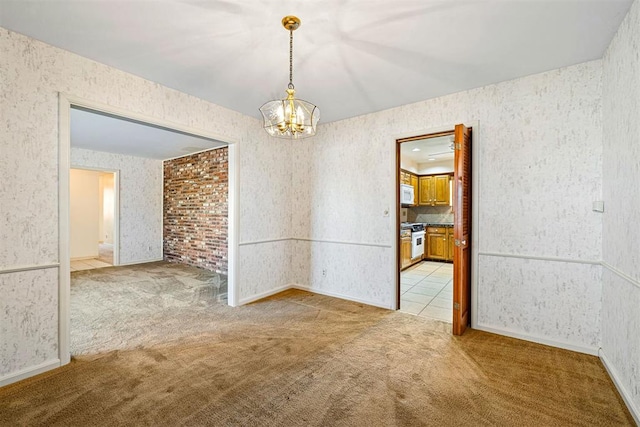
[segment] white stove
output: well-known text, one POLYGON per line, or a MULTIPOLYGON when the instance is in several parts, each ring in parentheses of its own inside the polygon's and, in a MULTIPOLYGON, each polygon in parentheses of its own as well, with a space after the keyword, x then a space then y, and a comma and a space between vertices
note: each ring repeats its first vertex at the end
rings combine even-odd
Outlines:
POLYGON ((414 223, 404 222, 402 223, 401 224, 401 229, 411 229, 413 233, 414 232, 424 231, 425 229, 424 224, 422 223, 414 223))
POLYGON ((412 245, 411 258, 413 259, 420 258, 424 255, 424 250, 425 228, 423 223, 412 223, 406 222, 401 224, 401 230, 411 230, 412 245))
POLYGON ((420 231, 412 231, 411 238, 412 236, 412 259, 418 258, 418 257, 422 258, 424 251, 424 239, 425 233, 424 228, 420 231))

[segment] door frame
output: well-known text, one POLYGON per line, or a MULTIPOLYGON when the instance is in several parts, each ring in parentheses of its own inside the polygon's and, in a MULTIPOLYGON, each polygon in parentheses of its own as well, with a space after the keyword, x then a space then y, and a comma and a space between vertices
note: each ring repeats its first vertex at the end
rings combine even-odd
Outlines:
POLYGON ((393 156, 389 166, 394 177, 391 181, 393 186, 389 191, 395 204, 395 209, 391 209, 390 226, 393 258, 392 267, 392 283, 393 289, 391 294, 395 297, 391 305, 393 309, 398 310, 400 298, 400 249, 399 244, 400 222, 399 172, 400 166, 400 154, 398 140, 419 136, 451 131, 455 129, 455 125, 461 123, 468 127, 473 129, 472 136, 471 157, 472 171, 471 175, 472 181, 472 200, 471 279, 471 328, 476 328, 478 323, 478 265, 480 240, 479 223, 479 207, 481 201, 479 195, 480 183, 479 172, 481 168, 480 150, 481 142, 481 123, 477 120, 468 122, 460 121, 452 124, 414 130, 394 135, 392 144, 393 156))
POLYGON ((74 106, 163 128, 219 141, 227 144, 228 152, 228 278, 228 305, 233 306, 239 305, 238 273, 239 235, 239 166, 238 141, 225 135, 221 135, 202 129, 176 123, 170 121, 83 98, 68 93, 58 92, 58 129, 59 133, 58 154, 58 190, 59 194, 58 205, 59 258, 58 311, 58 351, 61 366, 70 363, 70 291, 69 204, 69 181, 71 162, 70 158, 71 148, 70 109, 74 106))
POLYGON ((118 266, 120 263, 120 190, 119 186, 120 180, 120 171, 118 170, 81 166, 71 164, 69 169, 74 169, 92 171, 110 173, 114 174, 114 212, 113 235, 113 266, 118 266))

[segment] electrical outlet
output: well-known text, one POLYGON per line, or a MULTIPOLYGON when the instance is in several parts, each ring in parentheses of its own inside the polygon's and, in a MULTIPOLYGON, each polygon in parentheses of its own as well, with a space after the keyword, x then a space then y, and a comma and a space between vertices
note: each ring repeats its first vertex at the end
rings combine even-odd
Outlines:
POLYGON ((152 251, 152 247, 150 244, 148 247, 148 251, 151 252, 152 251))
POLYGON ((322 276, 325 277, 327 276, 327 271, 328 270, 324 269, 322 271, 322 276))

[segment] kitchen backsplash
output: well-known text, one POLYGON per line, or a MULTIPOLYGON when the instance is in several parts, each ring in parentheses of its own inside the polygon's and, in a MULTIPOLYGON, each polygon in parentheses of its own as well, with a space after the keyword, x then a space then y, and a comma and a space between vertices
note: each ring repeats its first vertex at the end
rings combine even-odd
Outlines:
POLYGON ((451 206, 422 206, 420 207, 415 207, 407 208, 407 222, 430 223, 453 223, 454 217, 451 206))

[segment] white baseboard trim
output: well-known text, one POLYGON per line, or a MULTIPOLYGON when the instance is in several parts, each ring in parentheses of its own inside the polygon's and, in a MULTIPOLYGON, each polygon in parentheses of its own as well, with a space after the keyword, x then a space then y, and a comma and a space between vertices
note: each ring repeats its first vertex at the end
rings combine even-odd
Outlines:
POLYGON ((244 305, 279 293, 289 289, 297 289, 309 292, 341 299, 364 304, 382 308, 392 310, 393 308, 387 305, 381 304, 379 303, 352 297, 337 293, 320 290, 297 284, 291 284, 285 285, 264 292, 240 299, 239 305, 244 305))
POLYGON ((391 310, 393 310, 393 307, 383 304, 358 298, 356 298, 338 293, 317 289, 297 284, 294 284, 289 287, 314 293, 337 298, 341 299, 373 306, 391 310))
POLYGON ((162 256, 161 258, 151 259, 135 261, 123 263, 120 263, 116 266, 124 266, 140 264, 149 263, 154 262, 163 261, 163 260, 162 256))
POLYGON ((26 368, 10 374, 0 377, 0 387, 2 387, 19 381, 42 373, 62 366, 59 359, 53 359, 55 360, 48 361, 32 367, 26 368))
POLYGON ((560 341, 525 333, 504 328, 481 324, 479 323, 474 329, 523 340, 577 352, 597 356, 598 354, 598 349, 594 347, 590 347, 579 344, 564 341, 560 341))
POLYGON ((601 347, 598 351, 598 355, 609 375, 634 419, 637 425, 640 426, 640 408, 637 407, 633 401, 631 395, 624 386, 616 369, 606 355, 606 354, 601 347))
POLYGON ((284 285, 277 288, 272 289, 261 293, 252 295, 248 297, 241 298, 238 305, 244 305, 279 293, 289 289, 291 289, 292 285, 284 285))

